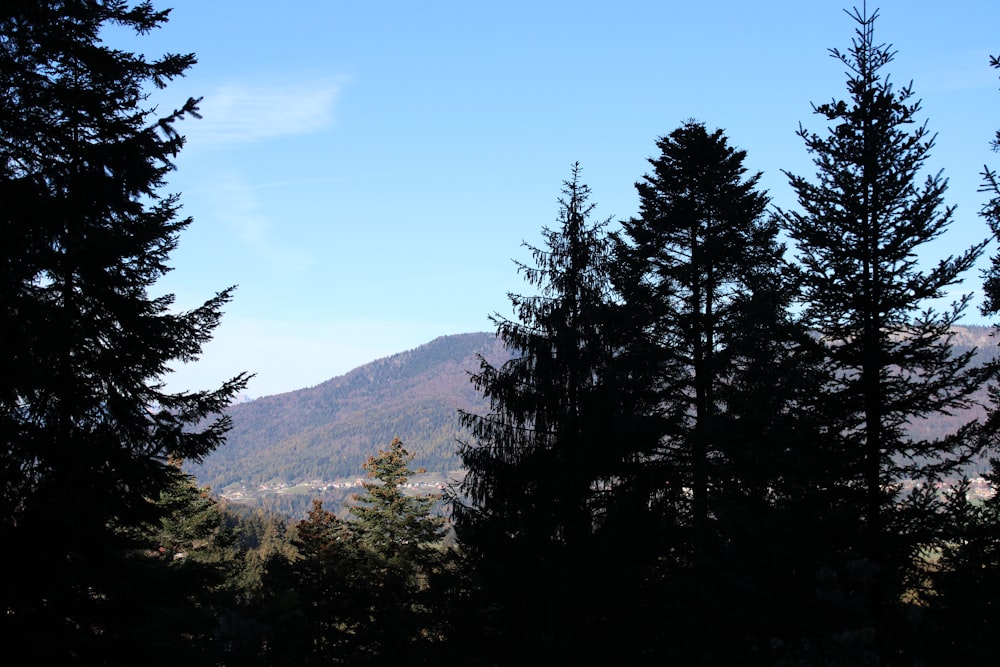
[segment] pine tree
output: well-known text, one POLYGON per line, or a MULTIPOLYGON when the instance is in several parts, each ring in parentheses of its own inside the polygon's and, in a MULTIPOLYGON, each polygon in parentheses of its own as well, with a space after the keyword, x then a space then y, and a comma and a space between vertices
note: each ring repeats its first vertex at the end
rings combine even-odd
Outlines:
POLYGON ((408 466, 415 456, 407 452, 400 438, 394 438, 389 447, 368 458, 364 465, 369 480, 363 483, 364 493, 355 496, 349 510, 355 519, 350 528, 359 535, 361 544, 390 563, 418 573, 425 568, 428 550, 433 548, 441 541, 444 524, 443 517, 432 515, 432 509, 441 497, 430 495, 407 495, 403 487, 414 473, 408 466))
MULTIPOLYGON (((983 184, 980 191, 988 194, 990 198, 981 210, 981 215, 988 222, 993 238, 1000 238, 1000 180, 995 170, 986 166, 983 171, 983 184)), ((984 287, 985 301, 982 307, 983 314, 994 315, 1000 312, 1000 253, 991 258, 991 264, 984 274, 984 287)), ((1000 130, 997 131, 991 145, 995 151, 1000 152, 1000 130)), ((990 65, 996 69, 1000 69, 1000 56, 991 56, 990 65)))
POLYGON ((369 475, 362 492, 348 506, 350 517, 342 520, 316 500, 306 519, 297 523, 295 543, 300 553, 285 577, 278 576, 270 583, 273 597, 295 600, 273 623, 273 638, 266 641, 268 661, 284 664, 396 664, 401 661, 421 665, 441 640, 441 624, 429 584, 436 570, 443 565, 444 553, 440 548, 444 519, 431 513, 438 498, 430 495, 408 495, 403 488, 413 471, 408 466, 413 457, 396 437, 387 450, 381 450, 364 463, 369 475))
POLYGON ((369 592, 372 623, 360 635, 360 644, 375 648, 376 664, 395 664, 403 660, 415 663, 427 662, 443 639, 443 620, 439 613, 443 591, 438 589, 439 575, 451 555, 442 545, 445 519, 434 511, 442 496, 435 494, 409 494, 404 489, 409 479, 420 470, 411 470, 409 466, 414 457, 398 437, 392 440, 388 449, 369 457, 363 467, 368 472, 363 493, 356 495, 348 506, 350 515, 347 527, 361 548, 371 573, 366 579, 369 592))
POLYGON ((632 530, 648 511, 636 473, 643 454, 642 420, 628 418, 637 398, 618 365, 618 324, 608 282, 609 247, 603 222, 591 223, 590 189, 581 182, 579 164, 564 184, 557 229, 543 228, 545 248, 529 247, 535 264, 519 264, 519 270, 538 294, 510 296, 517 320, 494 316, 497 331, 514 358, 498 367, 483 360, 472 382, 491 403, 488 415, 461 414, 473 437, 460 451, 467 473, 455 506, 459 541, 479 574, 490 619, 502 642, 493 648, 512 660, 571 660, 574 655, 591 657, 610 648, 617 628, 623 627, 630 607, 612 600, 613 595, 640 597, 636 582, 626 583, 641 558, 643 534, 632 530))
POLYGON ((983 252, 982 243, 924 269, 926 244, 943 234, 952 221, 953 207, 942 207, 946 183, 939 173, 921 176, 934 143, 924 124, 915 124, 920 108, 909 85, 896 90, 885 71, 895 53, 874 41, 876 15, 855 10, 849 14, 859 26, 849 52, 831 51, 833 57, 848 68, 847 97, 814 108, 830 127, 825 137, 802 128, 799 133, 818 168, 814 181, 788 174, 802 211, 781 214, 802 265, 804 321, 818 335, 828 370, 823 396, 840 442, 841 471, 839 484, 859 529, 853 535, 843 535, 828 565, 860 607, 855 626, 873 628, 887 642, 885 659, 902 644, 890 640, 890 623, 907 587, 918 585, 922 551, 937 541, 945 512, 931 490, 934 483, 952 475, 977 447, 969 427, 941 440, 920 440, 908 434, 907 425, 913 419, 968 407, 982 376, 968 367, 973 354, 953 354, 950 331, 964 311, 969 297, 962 297, 940 312, 931 303, 946 296, 983 252), (917 485, 912 493, 902 494, 900 484, 908 479, 917 485))
POLYGON ((653 169, 636 185, 640 198, 640 215, 624 222, 615 239, 615 284, 632 328, 628 336, 628 353, 646 362, 635 366, 647 385, 656 389, 652 410, 661 417, 660 448, 649 467, 657 471, 669 492, 659 500, 664 525, 671 529, 663 535, 664 600, 685 600, 667 608, 673 615, 664 645, 682 663, 693 656, 725 663, 747 652, 746 637, 764 646, 771 638, 772 626, 754 638, 749 616, 765 627, 779 610, 763 610, 766 595, 777 596, 776 573, 763 574, 785 559, 776 558, 788 545, 788 507, 802 499, 789 480, 793 455, 806 435, 803 401, 809 391, 804 370, 804 333, 788 312, 794 292, 794 272, 784 261, 776 221, 765 213, 769 198, 759 190, 760 174, 747 174, 746 152, 732 147, 722 130, 708 131, 702 123, 690 120, 657 142, 659 155, 648 160, 653 169), (720 637, 718 642, 688 642, 698 626, 712 628, 720 637))
POLYGON ((637 337, 652 344, 655 361, 650 364, 650 383, 660 388, 660 409, 672 416, 672 432, 664 433, 665 458, 680 470, 672 486, 691 489, 691 503, 687 512, 697 548, 707 539, 712 489, 719 481, 711 478, 710 462, 721 451, 719 388, 733 370, 726 339, 733 337, 741 298, 752 287, 748 280, 754 271, 779 264, 781 248, 776 242, 777 227, 763 216, 769 199, 757 190, 760 174, 746 175, 745 152, 732 148, 721 130, 709 133, 703 124, 691 120, 657 142, 661 155, 649 161, 654 170, 636 185, 640 198, 640 216, 624 222, 616 247, 616 286, 629 309, 639 314, 637 337))
POLYGON ((223 629, 219 621, 222 614, 232 606, 229 584, 237 572, 232 533, 225 526, 221 510, 206 489, 198 487, 193 478, 182 472, 178 466, 173 484, 162 491, 156 503, 163 511, 158 520, 134 530, 134 538, 141 547, 131 554, 130 565, 135 574, 129 583, 127 605, 132 617, 119 634, 116 649, 126 663, 133 660, 132 656, 143 655, 145 664, 218 665, 227 646, 218 640, 223 629))
POLYGON ((171 364, 194 361, 217 325, 232 291, 224 289, 195 310, 174 313, 171 296, 150 295, 189 219, 178 219, 178 197, 159 192, 183 139, 173 127, 181 118, 197 114, 195 99, 164 115, 146 105, 150 86, 163 87, 194 64, 194 56, 169 54, 155 61, 101 43, 103 28, 114 25, 143 34, 164 25, 168 14, 144 3, 43 0, 6 2, 0 10, 0 211, 0 345, 3 349, 0 396, 0 538, 5 546, 0 566, 14 575, 0 593, 3 636, 37 648, 36 659, 58 663, 95 661, 108 654, 130 616, 119 604, 128 597, 129 528, 155 520, 163 508, 153 501, 174 482, 170 458, 198 460, 222 443, 228 420, 203 421, 222 410, 248 379, 244 374, 211 391, 169 393, 162 382, 171 364))

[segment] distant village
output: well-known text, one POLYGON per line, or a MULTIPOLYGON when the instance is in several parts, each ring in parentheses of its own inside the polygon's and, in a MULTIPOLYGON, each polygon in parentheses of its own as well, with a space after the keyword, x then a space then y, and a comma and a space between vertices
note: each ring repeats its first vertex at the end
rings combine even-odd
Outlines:
MULTIPOLYGON (((969 480, 969 489, 967 493, 967 498, 971 500, 983 501, 992 497, 996 494, 996 490, 987 479, 980 477, 976 477, 969 480)), ((949 482, 940 482, 935 484, 935 488, 942 492, 946 491, 954 485, 949 482)), ((902 490, 906 492, 911 490, 915 487, 914 483, 907 481, 902 484, 902 490)))
MULTIPOLYGON (((250 489, 243 485, 235 484, 226 487, 219 495, 226 500, 234 502, 249 501, 266 494, 313 495, 319 495, 329 492, 342 491, 355 488, 360 490, 366 480, 363 476, 354 478, 341 478, 333 481, 313 480, 291 484, 283 481, 273 481, 264 483, 250 489)), ((402 486, 406 493, 415 495, 422 494, 440 494, 456 479, 461 477, 461 473, 437 473, 416 474, 402 486)))
MULTIPOLYGON (((261 484, 252 490, 240 485, 231 485, 218 494, 227 500, 235 502, 248 501, 265 494, 319 495, 328 492, 342 491, 354 488, 360 489, 366 480, 363 476, 354 478, 341 478, 333 481, 313 480, 291 484, 281 481, 274 481, 261 484)), ((448 473, 426 473, 414 475, 403 487, 409 494, 442 494, 449 486, 462 477, 462 471, 453 471, 448 473)), ((970 478, 967 496, 970 500, 984 501, 996 495, 996 488, 986 479, 982 477, 970 478)), ((948 482, 939 482, 934 486, 942 493, 953 485, 948 482)), ((907 481, 901 485, 904 492, 912 490, 915 485, 907 481)))

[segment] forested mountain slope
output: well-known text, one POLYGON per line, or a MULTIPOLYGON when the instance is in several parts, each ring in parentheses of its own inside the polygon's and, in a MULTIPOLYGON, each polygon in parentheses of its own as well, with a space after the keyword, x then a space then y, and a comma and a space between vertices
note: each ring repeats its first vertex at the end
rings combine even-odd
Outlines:
MULTIPOLYGON (((1000 356, 1000 338, 994 336, 992 327, 969 325, 954 328, 952 341, 954 352, 959 354, 974 349, 978 350, 971 363, 976 366, 982 365, 1000 356)), ((980 407, 974 407, 968 411, 951 415, 940 414, 911 424, 911 432, 914 437, 931 438, 938 438, 954 432, 971 418, 985 416, 985 411, 980 407)), ((978 392, 976 399, 985 405, 989 399, 985 388, 978 392)), ((982 470, 988 469, 988 461, 982 461, 982 470)))
MULTIPOLYGON (((459 408, 481 411, 487 406, 469 382, 468 372, 478 369, 477 352, 494 363, 509 356, 493 333, 467 333, 440 337, 415 349, 374 361, 316 386, 231 406, 233 426, 225 445, 214 452, 200 465, 190 467, 200 482, 219 492, 234 483, 254 489, 265 483, 281 482, 290 485, 313 480, 330 480, 361 475, 364 459, 399 436, 416 458, 413 465, 437 472, 459 468, 455 442, 461 433, 456 413, 459 408)), ((978 364, 997 356, 997 340, 990 336, 991 328, 979 326, 958 327, 954 341, 956 352, 978 347, 978 364)), ((967 415, 934 418, 913 426, 922 436, 939 436, 951 431, 966 419, 967 415)))
POLYGON ((477 353, 496 363, 507 355, 493 333, 469 333, 441 337, 415 349, 374 361, 316 386, 235 405, 228 409, 234 423, 225 445, 211 454, 202 464, 190 467, 200 482, 217 491, 236 483, 252 488, 268 482, 300 483, 309 480, 326 480, 361 475, 364 460, 398 436, 416 456, 413 465, 437 472, 459 468, 455 442, 460 433, 457 409, 480 409, 484 404, 471 385, 467 372, 478 369, 477 353))

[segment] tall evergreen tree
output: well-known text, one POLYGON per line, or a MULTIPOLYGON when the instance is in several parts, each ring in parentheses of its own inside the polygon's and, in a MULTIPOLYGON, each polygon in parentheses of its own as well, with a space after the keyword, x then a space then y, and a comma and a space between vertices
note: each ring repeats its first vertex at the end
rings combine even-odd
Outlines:
POLYGON ((359 637, 361 645, 377 646, 375 663, 380 664, 398 664, 401 660, 417 664, 429 663, 443 637, 443 619, 439 617, 440 591, 435 588, 440 570, 445 566, 448 555, 442 544, 445 518, 435 513, 435 506, 442 497, 435 494, 409 494, 403 489, 415 472, 409 467, 414 457, 397 436, 388 447, 369 457, 363 466, 368 473, 363 492, 355 496, 349 506, 351 520, 347 522, 348 531, 355 536, 372 572, 367 578, 371 623, 359 637))
MULTIPOLYGON (((1000 239, 1000 179, 995 170, 986 166, 983 171, 983 184, 980 190, 990 197, 981 210, 981 215, 987 222, 994 238, 1000 239)), ((985 301, 982 307, 983 314, 994 315, 1000 313, 1000 252, 991 258, 991 264, 984 274, 984 285, 985 301)), ((1000 152, 1000 129, 996 133, 991 143, 994 151, 1000 152)), ((1000 56, 991 56, 990 65, 996 69, 1000 69, 1000 56)))
POLYGON ((125 1, 32 0, 3 3, 0 13, 0 328, 3 365, 0 376, 0 538, 4 545, 0 568, 12 575, 0 592, 0 631, 10 644, 33 647, 35 659, 57 663, 113 661, 111 648, 130 619, 130 610, 121 607, 129 589, 130 528, 154 520, 164 508, 153 501, 175 481, 169 458, 198 460, 221 443, 228 424, 224 418, 198 425, 223 409, 248 378, 241 374, 214 391, 167 392, 163 380, 171 364, 193 361, 213 332, 232 291, 224 290, 191 312, 173 312, 171 296, 152 297, 149 290, 168 269, 167 261, 189 219, 178 219, 178 197, 159 192, 183 139, 173 127, 180 118, 197 113, 195 99, 171 113, 159 114, 144 102, 150 86, 162 87, 196 62, 192 55, 168 55, 156 60, 104 45, 101 31, 114 24, 142 35, 165 24, 168 15, 146 2, 131 6, 125 1))
POLYGON ((794 270, 785 263, 775 219, 766 213, 768 198, 759 188, 760 174, 746 173, 746 152, 732 147, 722 130, 708 131, 702 123, 690 120, 656 143, 661 153, 648 161, 653 169, 636 186, 640 196, 640 215, 625 222, 615 238, 615 282, 629 328, 625 356, 645 360, 633 366, 646 385, 654 389, 655 401, 647 407, 660 416, 659 451, 646 466, 660 475, 667 492, 657 499, 661 514, 661 601, 667 617, 661 650, 681 662, 700 660, 719 663, 750 660, 751 652, 765 660, 770 640, 787 632, 781 622, 801 610, 788 593, 789 554, 802 547, 792 527, 805 523, 798 510, 807 491, 801 479, 805 443, 819 443, 807 404, 811 391, 804 332, 789 312, 795 291, 794 270), (717 638, 705 643, 698 628, 710 628, 717 638))
POLYGON ((657 142, 661 155, 649 160, 654 170, 635 185, 640 195, 640 216, 624 222, 616 244, 616 286, 637 327, 632 337, 646 348, 648 383, 658 388, 658 409, 668 416, 662 443, 671 486, 690 490, 690 504, 684 501, 680 512, 692 534, 690 542, 698 553, 709 538, 713 510, 711 496, 719 489, 720 475, 711 469, 725 449, 723 386, 732 379, 736 366, 734 351, 744 337, 760 338, 749 319, 751 301, 762 305, 765 289, 777 294, 783 283, 780 273, 782 247, 777 242, 777 226, 764 213, 769 200, 758 188, 760 174, 747 175, 743 164, 746 152, 732 148, 721 130, 709 133, 703 124, 691 120, 657 142))
POLYGON ((544 229, 545 248, 530 247, 535 265, 519 264, 523 277, 540 292, 529 296, 510 295, 517 320, 494 316, 498 334, 514 357, 498 368, 483 360, 472 382, 491 403, 488 415, 462 414, 474 438, 460 449, 467 475, 455 504, 459 541, 478 567, 487 600, 498 608, 497 624, 502 646, 493 646, 511 660, 571 660, 573 655, 597 655, 616 625, 603 615, 627 616, 627 606, 609 603, 600 586, 633 570, 627 559, 640 557, 642 533, 632 534, 634 552, 625 557, 625 538, 645 510, 642 502, 625 511, 625 497, 633 494, 635 464, 643 456, 642 422, 625 417, 635 399, 616 365, 617 339, 608 279, 609 247, 603 223, 591 223, 590 189, 581 182, 579 164, 564 184, 557 229, 544 229))
MULTIPOLYGON (((899 606, 906 587, 916 585, 921 554, 940 534, 936 519, 944 516, 942 505, 932 491, 933 483, 955 472, 977 447, 968 427, 944 439, 919 439, 906 432, 910 420, 965 408, 982 379, 968 367, 973 354, 954 354, 950 333, 969 301, 965 296, 939 312, 931 302, 946 296, 983 252, 983 243, 924 269, 926 245, 943 234, 952 221, 953 207, 942 206, 947 182, 938 174, 921 176, 934 143, 924 124, 915 124, 920 108, 909 85, 896 90, 885 71, 895 53, 874 39, 876 15, 856 10, 849 13, 858 26, 849 52, 831 51, 833 57, 848 68, 847 97, 814 108, 830 127, 825 135, 799 130, 818 170, 814 180, 788 174, 802 210, 781 215, 791 237, 795 240, 802 269, 803 319, 819 336, 828 369, 823 396, 841 442, 841 483, 859 528, 854 535, 844 535, 830 566, 845 576, 844 564, 853 561, 853 582, 841 582, 855 591, 861 615, 856 621, 889 637, 892 608, 899 606), (919 484, 912 493, 900 493, 904 479, 919 484)), ((886 656, 901 646, 883 646, 886 656)))
POLYGON ((131 553, 126 604, 132 618, 118 634, 116 649, 126 664, 141 655, 146 665, 217 665, 223 659, 227 642, 219 641, 222 629, 219 619, 230 606, 229 582, 237 573, 232 533, 225 525, 221 510, 205 489, 198 487, 193 479, 177 469, 173 484, 162 491, 156 503, 164 510, 158 521, 133 529, 133 536, 142 547, 131 553))

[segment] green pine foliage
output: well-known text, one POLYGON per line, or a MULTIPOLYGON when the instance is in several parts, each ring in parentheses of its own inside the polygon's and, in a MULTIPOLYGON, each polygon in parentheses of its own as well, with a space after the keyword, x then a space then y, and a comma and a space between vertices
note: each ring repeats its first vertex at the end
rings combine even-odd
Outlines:
POLYGON ((399 661, 422 665, 443 640, 443 620, 436 611, 441 606, 431 582, 447 563, 448 555, 441 543, 445 518, 431 514, 437 499, 429 496, 412 496, 404 493, 405 484, 413 472, 409 467, 412 458, 398 438, 366 462, 368 481, 349 506, 350 518, 342 519, 315 500, 307 518, 297 523, 294 540, 297 556, 265 579, 265 598, 270 599, 267 631, 260 644, 267 664, 393 664, 399 661))
POLYGON ((424 559, 425 554, 441 541, 445 518, 432 516, 432 511, 440 497, 432 495, 411 495, 404 492, 404 488, 413 471, 408 467, 414 456, 407 451, 399 438, 393 438, 388 450, 381 450, 366 461, 367 481, 363 483, 364 492, 355 496, 354 501, 350 506, 350 513, 353 517, 352 529, 358 534, 362 546, 383 558, 390 564, 401 568, 418 566, 424 559))
POLYGON ((144 661, 148 664, 173 664, 214 665, 224 658, 226 646, 220 639, 223 628, 220 620, 231 607, 232 586, 239 567, 239 557, 233 546, 233 533, 227 527, 217 502, 189 476, 178 471, 174 483, 162 492, 156 504, 163 509, 160 518, 139 528, 134 536, 140 545, 131 555, 133 574, 128 595, 129 618, 123 622, 116 649, 127 664, 134 655, 150 654, 144 661))

